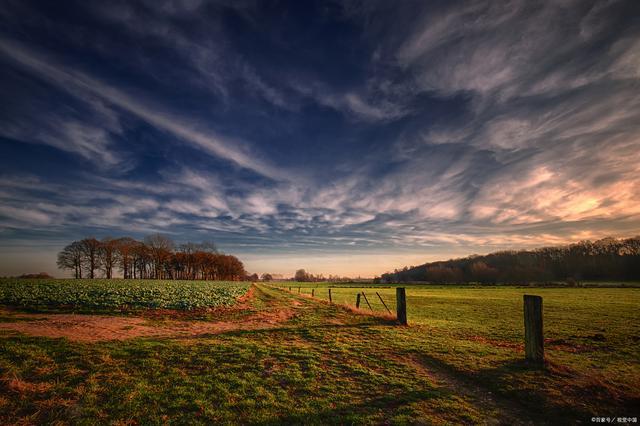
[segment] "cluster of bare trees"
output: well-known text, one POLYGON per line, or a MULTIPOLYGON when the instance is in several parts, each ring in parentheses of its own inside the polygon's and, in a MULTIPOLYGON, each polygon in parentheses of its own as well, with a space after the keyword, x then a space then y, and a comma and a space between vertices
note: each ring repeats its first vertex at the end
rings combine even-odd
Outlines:
POLYGON ((272 275, 268 273, 264 273, 260 276, 256 273, 253 274, 247 276, 247 281, 257 281, 261 280, 265 282, 268 282, 273 280, 273 276, 272 275))
POLYGON ((300 269, 295 272, 294 279, 294 281, 301 282, 311 282, 324 281, 324 277, 321 275, 317 276, 307 272, 305 269, 300 269))
POLYGON ((308 272, 304 269, 300 269, 295 272, 293 280, 299 282, 350 282, 354 280, 353 278, 345 277, 341 277, 337 275, 330 275, 326 277, 322 274, 315 275, 308 272))
POLYGON ((467 282, 492 283, 504 282, 519 283, 559 281, 576 282, 582 280, 596 281, 609 280, 640 280, 640 237, 624 239, 607 238, 596 241, 584 241, 566 246, 541 248, 533 250, 509 251, 498 252, 482 256, 475 255, 460 259, 429 263, 414 267, 408 267, 382 275, 381 282, 400 282, 423 281, 439 283, 463 283, 467 282))
POLYGON ((242 262, 234 256, 219 253, 212 242, 194 243, 187 243, 177 246, 166 236, 154 234, 141 241, 128 237, 96 239, 88 238, 70 243, 58 255, 58 268, 73 271, 75 278, 95 278, 99 276, 111 279, 116 271, 120 271, 123 278, 128 279, 239 280, 245 279, 246 273, 242 262))

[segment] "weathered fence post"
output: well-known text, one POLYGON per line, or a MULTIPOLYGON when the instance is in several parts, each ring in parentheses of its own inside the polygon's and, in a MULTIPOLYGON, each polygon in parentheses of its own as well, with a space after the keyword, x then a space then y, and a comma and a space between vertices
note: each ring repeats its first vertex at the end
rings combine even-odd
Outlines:
POLYGON ((397 310, 397 318, 398 322, 402 325, 407 325, 406 300, 406 295, 405 288, 396 288, 397 310))
POLYGON ((289 291, 291 291, 291 287, 289 287, 289 291))
POLYGON ((311 294, 312 297, 314 297, 314 289, 312 289, 311 294))
POLYGON ((329 298, 329 302, 332 303, 332 297, 331 288, 329 288, 328 291, 329 298))
POLYGON ((356 299, 356 308, 359 308, 360 304, 361 295, 362 294, 358 293, 356 299))
POLYGON ((524 295, 524 315, 525 337, 525 354, 526 360, 539 364, 544 364, 543 317, 542 296, 524 295))
POLYGON ((299 288, 298 286, 298 294, 300 294, 301 290, 300 286, 299 288))

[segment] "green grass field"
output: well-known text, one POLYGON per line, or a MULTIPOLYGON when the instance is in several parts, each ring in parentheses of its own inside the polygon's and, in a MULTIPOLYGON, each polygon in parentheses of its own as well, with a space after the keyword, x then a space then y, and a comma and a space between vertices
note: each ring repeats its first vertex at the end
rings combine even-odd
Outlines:
MULTIPOLYGON (((544 393, 554 397, 553 405, 563 405, 568 410, 580 406, 589 406, 593 414, 603 409, 610 403, 626 400, 640 402, 640 288, 551 288, 416 286, 404 285, 407 289, 408 318, 411 325, 409 335, 423 334, 428 342, 428 353, 436 362, 444 364, 461 374, 480 377, 498 392, 508 389, 533 391, 537 395, 544 393), (523 355, 523 294, 535 294, 543 297, 546 358, 549 364, 548 371, 559 372, 543 377, 516 369, 510 371, 509 366, 517 366, 523 355)), ((328 301, 328 288, 332 289, 332 300, 336 303, 355 305, 357 293, 364 292, 374 312, 386 312, 376 293, 380 295, 390 309, 395 313, 395 286, 378 286, 356 287, 352 285, 334 285, 326 283, 275 283, 286 290, 291 287, 294 294, 310 295, 313 288, 315 297, 328 301)), ((360 309, 366 312, 370 309, 362 297, 360 309)))
MULTIPOLYGON (((272 287, 261 284, 252 290, 253 295, 236 310, 222 311, 216 320, 242 324, 249 318, 259 318, 255 329, 229 328, 221 332, 187 337, 140 337, 127 340, 86 342, 34 336, 6 330, 0 331, 0 423, 147 424, 382 424, 544 424, 589 423, 593 416, 640 416, 640 290, 632 288, 495 288, 407 287, 409 327, 401 327, 381 315, 367 315, 369 309, 364 301, 359 312, 327 301, 328 284, 301 284, 300 297, 295 283, 276 284, 272 287), (522 294, 543 295, 547 365, 543 370, 523 363, 522 294)), ((341 286, 332 288, 333 302, 355 304, 355 294, 363 290, 378 314, 384 310, 375 293, 379 292, 392 310, 396 309, 394 287, 358 288, 341 286)), ((0 310, 0 323, 31 321, 8 309, 0 310)), ((166 318, 149 320, 149 327, 165 327, 174 320, 166 318)), ((193 318, 187 321, 195 327, 211 319, 193 318)))

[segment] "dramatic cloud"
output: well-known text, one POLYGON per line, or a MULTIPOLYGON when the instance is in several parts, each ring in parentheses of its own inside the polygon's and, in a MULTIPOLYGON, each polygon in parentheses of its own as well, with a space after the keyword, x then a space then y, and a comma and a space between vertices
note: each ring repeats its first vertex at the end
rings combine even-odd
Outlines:
POLYGON ((9 1, 0 13, 0 87, 7 106, 0 112, 0 244, 5 251, 58 246, 77 237, 163 232, 179 240, 215 239, 223 249, 247 257, 249 270, 290 274, 297 266, 327 273, 373 275, 395 266, 463 254, 640 233, 640 28, 634 18, 640 11, 632 1, 515 1, 498 3, 475 1, 456 3, 323 2, 271 4, 259 2, 111 2, 107 5, 75 4, 44 8, 30 1, 9 1))
MULTIPOLYGON (((159 129, 165 130, 186 141, 206 151, 235 163, 240 166, 253 170, 267 177, 275 177, 280 174, 274 169, 259 162, 252 158, 250 153, 243 151, 240 141, 226 140, 220 136, 210 131, 206 133, 198 130, 196 125, 189 126, 182 123, 180 118, 169 114, 158 111, 139 102, 119 90, 104 84, 81 73, 68 70, 60 66, 52 65, 25 50, 0 39, 0 47, 6 55, 32 71, 84 100, 87 93, 91 96, 96 96, 134 115, 159 129)), ((66 124, 71 127, 72 140, 76 139, 77 133, 83 145, 91 145, 86 143, 86 138, 100 140, 99 135, 91 135, 87 129, 78 129, 76 123, 66 124)))

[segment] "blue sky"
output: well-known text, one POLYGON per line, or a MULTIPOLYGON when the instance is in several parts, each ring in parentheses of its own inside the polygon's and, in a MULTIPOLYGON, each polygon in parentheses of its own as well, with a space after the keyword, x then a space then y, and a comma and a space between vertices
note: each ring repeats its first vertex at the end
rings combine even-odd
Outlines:
POLYGON ((0 251, 0 275, 55 270, 55 253, 69 241, 91 235, 96 237, 163 233, 178 241, 215 240, 223 251, 238 255, 250 271, 290 274, 302 267, 316 273, 372 276, 396 267, 467 254, 640 233, 640 3, 633 1, 353 2, 181 1, 41 2, 7 0, 0 10, 0 251))

